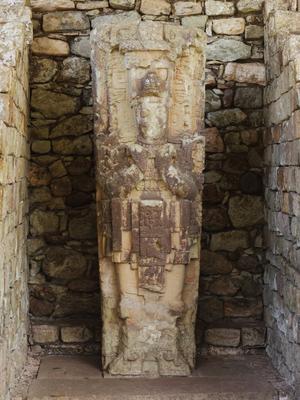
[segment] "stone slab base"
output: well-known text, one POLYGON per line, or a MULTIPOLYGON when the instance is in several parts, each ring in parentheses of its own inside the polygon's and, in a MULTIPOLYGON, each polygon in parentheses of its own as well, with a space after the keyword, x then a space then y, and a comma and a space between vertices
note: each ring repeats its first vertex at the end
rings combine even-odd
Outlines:
POLYGON ((42 359, 41 366, 36 380, 33 381, 29 390, 28 400, 80 400, 226 400, 291 400, 286 387, 276 374, 265 356, 252 356, 228 357, 219 357, 203 358, 199 366, 192 377, 186 378, 134 379, 104 379, 101 374, 98 359, 94 357, 72 356, 49 356, 42 359))

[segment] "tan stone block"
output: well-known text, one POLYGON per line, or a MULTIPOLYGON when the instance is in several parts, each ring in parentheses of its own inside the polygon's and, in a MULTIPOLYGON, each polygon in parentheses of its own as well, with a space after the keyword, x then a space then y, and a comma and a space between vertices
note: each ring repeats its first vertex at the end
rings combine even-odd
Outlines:
POLYGON ((242 18, 228 18, 226 19, 217 19, 213 20, 213 30, 216 34, 233 35, 238 35, 243 33, 245 29, 245 20, 242 18))
POLYGON ((109 0, 109 6, 115 9, 120 9, 129 10, 134 9, 136 1, 137 0, 109 0))
POLYGON ((74 9, 75 5, 73 1, 69 0, 50 0, 52 1, 46 0, 30 0, 30 5, 32 9, 34 12, 55 11, 65 10, 74 9))
POLYGON ((59 334, 58 327, 53 325, 48 325, 44 324, 46 325, 33 325, 32 328, 32 333, 34 342, 42 344, 51 343, 57 342, 59 338, 59 334))
POLYGON ((202 7, 201 3, 197 3, 190 1, 176 1, 178 2, 174 3, 174 7, 175 15, 180 16, 184 16, 200 14, 202 13, 202 7))
POLYGON ((38 55, 62 56, 67 56, 69 53, 69 46, 67 42, 61 40, 48 38, 46 37, 37 37, 39 38, 35 38, 32 44, 32 53, 38 55))
POLYGON ((205 30, 205 28, 208 18, 206 15, 197 15, 193 16, 187 16, 182 18, 181 21, 181 22, 183 26, 192 27, 196 27, 205 30))
POLYGON ((61 337, 63 342, 68 343, 83 343, 88 341, 92 339, 93 338, 93 334, 92 333, 88 328, 79 326, 74 326, 70 327, 62 327, 61 330, 61 337))
POLYGON ((247 63, 243 64, 239 63, 228 63, 225 68, 224 79, 228 81, 234 81, 242 83, 252 83, 264 86, 266 83, 266 69, 264 64, 258 63, 247 63))
POLYGON ((237 3, 237 8, 240 12, 245 13, 256 12, 261 10, 264 2, 263 0, 239 0, 237 3))
POLYGON ((95 0, 93 1, 87 1, 83 3, 77 3, 77 9, 82 10, 86 10, 101 9, 109 7, 108 1, 102 0, 99 1, 95 0))
POLYGON ((245 34, 245 39, 250 39, 248 40, 254 39, 252 40, 260 39, 264 37, 264 28, 263 26, 255 25, 249 25, 246 27, 245 34))
POLYGON ((234 3, 230 1, 227 1, 209 0, 205 2, 205 11, 206 15, 210 16, 225 15, 234 15, 235 10, 234 3))
POLYGON ((32 143, 31 148, 34 153, 43 154, 45 154, 49 152, 51 148, 51 142, 47 140, 37 140, 32 143))
POLYGON ((141 13, 145 14, 156 15, 169 15, 171 12, 171 7, 170 3, 166 0, 142 0, 140 8, 141 13))
POLYGON ((227 328, 210 328, 205 331, 205 342, 208 344, 216 346, 233 347, 238 347, 240 343, 240 331, 239 329, 227 328))

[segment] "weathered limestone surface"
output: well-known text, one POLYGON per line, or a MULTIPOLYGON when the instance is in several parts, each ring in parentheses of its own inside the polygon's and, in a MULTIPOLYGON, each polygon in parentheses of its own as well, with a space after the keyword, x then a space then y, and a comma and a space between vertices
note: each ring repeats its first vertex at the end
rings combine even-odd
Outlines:
MULTIPOLYGON (((90 29, 85 29, 86 24, 77 25, 73 30, 61 28, 66 15, 71 22, 70 13, 83 13, 79 21, 89 20, 90 27, 96 24, 99 16, 108 14, 124 18, 124 10, 136 10, 144 20, 175 20, 179 24, 203 29, 207 33, 209 45, 217 43, 212 59, 206 62, 206 130, 202 132, 206 139, 206 160, 205 169, 202 255, 209 254, 203 261, 199 305, 198 326, 199 348, 203 330, 219 326, 226 327, 232 323, 236 329, 249 328, 253 321, 260 325, 257 309, 262 311, 262 270, 263 258, 262 223, 234 228, 237 218, 235 212, 240 216, 240 210, 232 208, 231 198, 254 196, 262 197, 262 162, 263 114, 261 108, 256 108, 261 100, 260 95, 255 98, 254 108, 248 108, 254 95, 267 82, 263 61, 263 39, 245 39, 245 31, 263 28, 262 1, 187 1, 171 2, 163 0, 151 1, 113 0, 107 1, 49 0, 31 0, 35 33, 31 66, 31 84, 34 104, 31 108, 31 162, 29 187, 31 223, 29 246, 30 250, 30 309, 33 323, 38 325, 55 324, 58 330, 73 325, 91 330, 94 335, 84 341, 62 342, 60 331, 55 342, 45 340, 41 346, 47 352, 97 352, 100 339, 98 298, 99 294, 96 228, 92 114, 91 77, 87 80, 87 60, 90 64, 90 29), (57 246, 80 253, 87 260, 87 267, 79 278, 77 269, 67 271, 66 280, 46 275, 44 266, 45 254, 52 250, 54 255, 57 246), (56 32, 45 32, 43 23, 55 12, 56 32), (232 308, 224 307, 231 300, 244 311, 243 319, 231 315, 232 308), (234 56, 234 61, 219 61, 225 54, 226 58, 234 56), (175 15, 175 4, 180 11, 180 15, 175 15), (212 260, 217 260, 215 270, 212 266, 212 260), (236 231, 242 235, 242 240, 237 236, 236 231), (215 121, 221 125, 216 129, 215 121), (80 65, 78 72, 74 65, 80 65)), ((217 351, 242 351, 242 348, 218 346, 217 351)), ((244 213, 251 213, 250 201, 239 200, 246 207, 244 213)), ((64 261, 61 268, 67 268, 68 262, 64 261)), ((61 260, 58 253, 57 264, 61 260)))
POLYGON ((28 296, 26 239, 28 231, 28 201, 26 180, 29 152, 27 130, 28 108, 28 45, 31 39, 31 14, 29 9, 25 7, 23 1, 12 2, 4 0, 0 5, 0 74, 1 78, 0 91, 0 398, 4 400, 10 400, 10 392, 16 379, 20 374, 27 358, 28 296))
POLYGON ((147 376, 189 375, 195 363, 195 323, 197 304, 200 263, 201 199, 204 162, 204 138, 199 134, 204 122, 204 90, 205 36, 201 30, 160 22, 142 21, 136 13, 127 22, 125 16, 121 22, 110 16, 99 18, 92 36, 92 56, 94 73, 96 164, 100 278, 101 285, 103 330, 102 349, 103 367, 110 375, 147 376))
POLYGON ((266 234, 267 254, 267 262, 265 272, 265 284, 264 299, 266 310, 266 320, 268 331, 268 343, 267 350, 275 365, 286 379, 295 386, 297 399, 300 395, 300 253, 299 248, 300 226, 300 179, 300 117, 299 89, 300 81, 299 71, 300 47, 294 45, 300 41, 299 6, 294 2, 283 2, 267 1, 266 6, 266 24, 265 28, 267 37, 266 53, 267 73, 268 84, 265 90, 265 119, 267 127, 265 138, 265 183, 266 213, 268 228, 266 234))

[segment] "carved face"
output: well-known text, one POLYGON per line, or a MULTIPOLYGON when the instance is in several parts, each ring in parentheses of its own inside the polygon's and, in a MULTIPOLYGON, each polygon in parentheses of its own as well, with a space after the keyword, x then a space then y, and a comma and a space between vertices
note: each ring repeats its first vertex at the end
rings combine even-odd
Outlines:
POLYGON ((149 71, 144 77, 141 82, 140 97, 138 101, 137 112, 137 121, 139 128, 141 141, 148 144, 153 144, 158 142, 162 142, 165 132, 167 120, 167 111, 165 102, 166 102, 164 94, 164 85, 160 78, 155 71, 149 71))

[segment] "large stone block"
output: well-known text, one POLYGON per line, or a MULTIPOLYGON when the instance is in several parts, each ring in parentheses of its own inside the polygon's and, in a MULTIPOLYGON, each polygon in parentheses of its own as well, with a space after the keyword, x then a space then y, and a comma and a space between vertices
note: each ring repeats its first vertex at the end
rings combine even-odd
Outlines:
POLYGON ((249 59, 251 56, 251 46, 248 45, 240 41, 231 39, 225 39, 221 38, 209 44, 208 43, 206 55, 208 60, 214 60, 224 62, 233 61, 243 59, 249 59))
POLYGON ((54 325, 34 325, 33 324, 32 329, 33 338, 36 343, 45 344, 51 343, 55 342, 59 340, 59 334, 58 327, 54 325))
POLYGON ((77 11, 73 12, 65 11, 55 12, 49 13, 44 15, 43 20, 43 30, 46 32, 58 32, 86 30, 90 28, 89 18, 82 12, 77 11))
POLYGON ((37 88, 32 91, 31 102, 32 107, 43 114, 47 118, 56 118, 66 115, 64 114, 74 113, 78 110, 79 106, 79 99, 65 94, 53 92, 46 90, 37 88))
POLYGON ((238 228, 262 224, 264 220, 264 216, 263 199, 259 196, 254 196, 246 195, 244 196, 236 196, 232 197, 229 201, 229 216, 234 227, 238 228))
POLYGON ((32 53, 38 55, 61 56, 65 56, 69 54, 69 46, 67 42, 62 40, 55 39, 44 37, 38 37, 33 40, 32 47, 32 53))
MULTIPOLYGON (((245 20, 242 18, 227 18, 225 19, 217 19, 213 20, 213 30, 216 34, 231 35, 238 35, 243 33, 245 29, 245 20)), ((224 3, 222 4, 226 4, 228 3, 224 3)))
POLYGON ((69 0, 51 0, 51 3, 47 0, 30 0, 30 5, 33 11, 36 12, 54 11, 65 10, 75 9, 75 5, 73 1, 69 0))
POLYGON ((180 16, 185 16, 190 15, 201 14, 202 12, 202 6, 200 2, 197 3, 192 1, 178 1, 174 3, 174 7, 175 15, 180 16))
POLYGON ((266 69, 264 64, 260 63, 246 63, 242 64, 238 63, 228 63, 225 68, 224 79, 230 81, 234 81, 242 83, 251 83, 260 85, 264 86, 266 83, 266 69))
MULTIPOLYGON (((200 242, 202 173, 204 166, 204 142, 198 131, 203 127, 204 107, 204 36, 201 30, 168 23, 125 19, 121 20, 118 16, 98 18, 97 28, 92 37, 92 64, 94 68, 94 87, 96 118, 95 131, 97 162, 97 190, 99 199, 98 208, 100 278, 102 297, 103 334, 102 351, 104 369, 111 375, 132 376, 189 375, 194 365, 195 355, 194 323, 199 271, 200 242), (176 92, 176 101, 171 99, 176 92)), ((170 2, 159 0, 146 2, 141 0, 141 13, 154 15, 169 14, 171 10, 170 2)), ((174 7, 176 15, 186 15, 201 12, 201 4, 194 2, 175 2, 174 7)), ((75 238, 73 229, 78 226, 70 222, 70 236, 75 238)), ((76 236, 81 234, 82 230, 77 229, 76 236)))
POLYGON ((211 250, 214 251, 222 250, 227 251, 234 251, 240 249, 244 249, 249 246, 248 235, 246 231, 238 230, 231 231, 218 233, 213 234, 211 240, 211 250))
POLYGON ((233 2, 229 1, 224 2, 224 1, 213 0, 209 0, 205 2, 205 11, 208 16, 212 16, 223 15, 231 16, 234 15, 235 11, 235 7, 233 2))
POLYGON ((142 0, 141 2, 140 9, 141 13, 145 14, 156 15, 169 15, 171 12, 171 4, 166 0, 142 0))
POLYGON ((205 331, 205 342, 208 344, 216 346, 233 347, 238 347, 240 343, 240 331, 239 329, 227 328, 210 328, 205 331))

